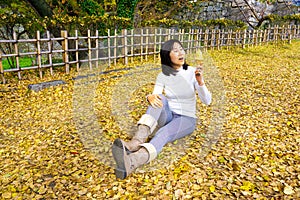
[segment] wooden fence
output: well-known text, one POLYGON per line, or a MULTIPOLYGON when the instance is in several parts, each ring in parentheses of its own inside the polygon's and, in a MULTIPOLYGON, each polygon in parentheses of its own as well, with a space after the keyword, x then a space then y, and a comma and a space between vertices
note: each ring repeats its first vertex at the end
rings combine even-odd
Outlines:
POLYGON ((109 66, 115 65, 120 58, 125 65, 133 61, 133 57, 139 57, 142 61, 148 59, 148 56, 153 55, 155 60, 159 53, 160 45, 165 41, 172 38, 180 40, 188 52, 192 52, 196 50, 201 49, 205 51, 209 49, 216 49, 238 47, 244 48, 248 46, 253 46, 260 45, 271 42, 277 42, 282 41, 290 43, 294 39, 300 39, 300 26, 293 26, 284 27, 270 27, 264 30, 248 30, 240 31, 226 30, 192 29, 186 30, 155 28, 149 28, 130 30, 124 30, 119 33, 109 30, 107 36, 100 36, 96 30, 93 36, 90 30, 87 36, 80 36, 76 30, 73 34, 62 30, 60 38, 53 38, 49 31, 42 35, 37 31, 35 39, 18 39, 15 33, 12 40, 0 40, 0 45, 5 46, 9 46, 12 50, 10 54, 4 54, 0 52, 0 75, 4 84, 5 82, 5 73, 14 72, 18 73, 18 78, 21 79, 21 72, 25 70, 38 70, 41 78, 45 69, 49 69, 52 76, 54 67, 64 67, 66 73, 69 73, 71 67, 75 67, 79 70, 80 65, 85 63, 91 68, 98 67, 100 63, 109 66), (6 68, 8 61, 13 61, 13 67, 6 68), (27 63, 21 62, 26 59, 27 63))

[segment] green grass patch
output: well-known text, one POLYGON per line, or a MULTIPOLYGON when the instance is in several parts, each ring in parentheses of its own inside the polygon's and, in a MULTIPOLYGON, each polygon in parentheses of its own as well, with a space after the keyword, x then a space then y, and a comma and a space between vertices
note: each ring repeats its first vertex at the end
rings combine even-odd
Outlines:
MULTIPOLYGON (((33 59, 29 57, 20 57, 19 60, 19 64, 21 68, 29 67, 33 65, 32 64, 33 59)), ((13 67, 11 66, 12 62, 12 60, 10 60, 10 63, 7 57, 6 59, 4 59, 3 58, 2 63, 4 70, 9 69, 17 68, 16 67, 16 62, 14 59, 14 64, 13 64, 14 66, 13 67)))
MULTIPOLYGON (((34 59, 30 57, 20 57, 19 60, 19 64, 21 68, 31 67, 32 66, 37 64, 33 64, 34 59)), ((12 62, 10 59, 10 64, 8 58, 6 58, 2 60, 2 63, 4 70, 17 68, 16 64, 16 60, 14 58, 14 63, 12 67, 12 62)), ((52 61, 54 63, 63 63, 63 60, 61 59, 57 59, 53 58, 52 61)), ((45 59, 46 60, 42 60, 42 64, 48 64, 49 62, 49 61, 45 59)))

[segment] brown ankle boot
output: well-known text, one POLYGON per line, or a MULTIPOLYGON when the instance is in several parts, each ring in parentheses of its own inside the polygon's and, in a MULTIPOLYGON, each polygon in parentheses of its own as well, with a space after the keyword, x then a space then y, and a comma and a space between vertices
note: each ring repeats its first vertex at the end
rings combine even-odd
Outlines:
POLYGON ((120 139, 116 139, 113 144, 112 148, 112 152, 117 165, 115 172, 117 178, 124 179, 133 172, 135 171, 135 169, 144 164, 151 161, 152 160, 156 157, 156 151, 155 147, 151 144, 149 143, 145 143, 141 145, 144 146, 137 151, 136 152, 127 154, 125 147, 125 143, 120 139))
POLYGON ((148 126, 141 124, 139 125, 138 126, 138 130, 134 136, 130 141, 126 142, 125 143, 126 148, 130 151, 132 152, 137 151, 140 147, 139 145, 145 142, 149 136, 151 134, 150 129, 148 126))
POLYGON ((144 114, 141 118, 138 123, 138 130, 133 137, 130 142, 125 142, 125 145, 128 150, 132 152, 139 150, 140 146, 140 144, 144 143, 152 133, 156 127, 157 126, 157 122, 152 116, 148 114, 144 114))

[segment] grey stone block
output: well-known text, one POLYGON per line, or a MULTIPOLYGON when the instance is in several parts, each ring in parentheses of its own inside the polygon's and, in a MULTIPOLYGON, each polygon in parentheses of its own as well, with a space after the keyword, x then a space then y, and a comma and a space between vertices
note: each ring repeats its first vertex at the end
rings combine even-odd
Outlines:
POLYGON ((52 86, 58 86, 56 85, 66 84, 66 82, 62 80, 54 80, 56 81, 41 82, 43 83, 32 84, 28 85, 28 89, 31 90, 38 92, 39 91, 45 88, 48 88, 52 86))

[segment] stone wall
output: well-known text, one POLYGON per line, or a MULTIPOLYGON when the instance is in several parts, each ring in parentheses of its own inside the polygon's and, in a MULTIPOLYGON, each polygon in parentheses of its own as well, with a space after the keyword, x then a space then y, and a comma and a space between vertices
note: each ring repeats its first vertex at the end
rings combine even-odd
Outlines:
MULTIPOLYGON (((252 15, 253 15, 247 3, 243 0, 213 0, 211 1, 202 2, 199 6, 195 6, 193 10, 185 10, 180 13, 176 18, 178 20, 187 20, 191 21, 196 20, 207 20, 224 18, 234 20, 240 20, 245 21, 249 20, 254 19, 252 15)), ((280 0, 273 4, 261 3, 257 1, 253 0, 248 0, 249 5, 254 9, 256 13, 260 16, 271 14, 275 14, 283 16, 284 15, 300 13, 300 7, 292 6, 290 0, 280 0)))

